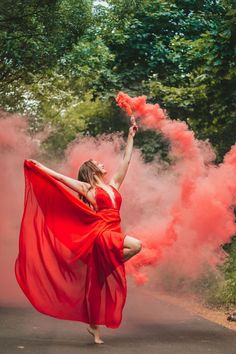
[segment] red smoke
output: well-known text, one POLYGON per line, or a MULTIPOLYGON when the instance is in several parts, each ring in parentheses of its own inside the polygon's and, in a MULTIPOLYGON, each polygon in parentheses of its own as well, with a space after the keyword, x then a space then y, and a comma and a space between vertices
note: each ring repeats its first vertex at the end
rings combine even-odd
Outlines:
MULTIPOLYGON (((126 108, 128 114, 140 118, 140 124, 145 128, 158 129, 170 141, 173 164, 168 168, 160 162, 145 164, 139 151, 134 149, 133 155, 126 178, 121 188, 123 199, 121 214, 124 233, 141 239, 144 246, 142 252, 127 264, 127 271, 135 277, 137 282, 142 283, 148 278, 150 266, 166 268, 174 274, 193 277, 197 277, 206 266, 214 267, 225 259, 221 249, 222 244, 229 241, 236 231, 234 214, 232 206, 236 204, 236 145, 226 155, 223 163, 217 166, 214 164, 215 154, 209 143, 197 140, 184 122, 169 119, 165 112, 157 105, 147 104, 145 96, 134 98, 120 93, 118 101, 121 106, 126 108)), ((5 116, 0 118, 0 161, 1 167, 0 178, 1 188, 0 263, 0 282, 5 285, 1 291, 0 302, 13 302, 23 297, 14 277, 14 263, 17 253, 19 227, 23 209, 24 182, 23 177, 23 160, 29 158, 35 158, 44 163, 41 159, 34 155, 40 151, 37 141, 29 136, 27 122, 23 117, 11 117, 5 116)), ((108 171, 108 180, 117 167, 123 155, 122 148, 124 142, 119 133, 97 139, 87 137, 73 142, 65 153, 66 157, 59 167, 50 165, 58 171, 76 178, 78 169, 82 162, 90 158, 103 162, 108 171)))
POLYGON ((27 133, 28 125, 25 119, 16 115, 10 115, 0 112, 0 201, 0 213, 1 217, 0 230, 0 285, 1 283, 0 302, 13 302, 21 300, 25 302, 24 297, 19 290, 15 280, 14 268, 14 264, 18 251, 18 237, 21 218, 23 207, 24 187, 23 170, 22 172, 24 158, 36 153, 38 147, 38 143, 30 138, 27 133))
MULTIPOLYGON (((174 120, 170 120, 163 110, 157 105, 146 104, 146 97, 131 98, 120 91, 116 102, 130 114, 130 112, 141 119, 141 124, 145 127, 159 130, 171 142, 171 153, 176 161, 169 169, 162 172, 157 176, 155 184, 161 181, 163 189, 159 195, 163 202, 159 204, 162 211, 150 210, 150 215, 157 218, 153 225, 149 225, 148 218, 142 222, 142 215, 138 222, 141 226, 143 222, 145 231, 142 235, 148 250, 146 255, 145 249, 132 263, 137 270, 138 263, 147 265, 150 260, 149 254, 151 248, 157 257, 153 261, 165 263, 176 273, 182 275, 197 276, 205 265, 216 266, 224 257, 220 247, 224 243, 229 241, 236 231, 234 213, 232 206, 236 204, 236 145, 231 150, 226 156, 223 164, 216 167, 213 163, 215 155, 208 142, 201 142, 196 139, 193 132, 189 131, 186 123, 174 120), (172 191, 174 198, 166 198, 165 191, 168 184, 168 192, 172 191), (163 215, 165 219, 164 230, 162 221, 159 220, 163 215)), ((157 197, 156 193, 151 198, 157 197)))

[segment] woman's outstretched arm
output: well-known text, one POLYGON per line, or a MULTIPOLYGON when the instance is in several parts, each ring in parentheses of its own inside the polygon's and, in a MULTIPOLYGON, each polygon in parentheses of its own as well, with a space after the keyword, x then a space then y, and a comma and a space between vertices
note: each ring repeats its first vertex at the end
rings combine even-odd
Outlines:
POLYGON ((85 196, 90 186, 90 184, 85 182, 82 182, 64 175, 57 172, 47 167, 35 160, 29 160, 36 164, 40 169, 44 171, 49 175, 61 182, 73 190, 85 196))
POLYGON ((112 185, 116 188, 119 189, 119 188, 123 181, 127 172, 129 164, 131 159, 133 147, 133 139, 136 133, 138 128, 135 122, 129 129, 129 132, 126 146, 124 155, 119 167, 115 173, 112 177, 110 183, 112 185))

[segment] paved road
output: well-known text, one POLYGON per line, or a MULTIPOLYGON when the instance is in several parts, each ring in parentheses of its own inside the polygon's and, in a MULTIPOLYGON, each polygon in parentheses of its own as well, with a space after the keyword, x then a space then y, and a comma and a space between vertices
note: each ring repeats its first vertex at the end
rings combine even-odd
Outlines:
POLYGON ((121 328, 115 330, 103 328, 103 336, 106 343, 101 346, 94 345, 90 337, 86 332, 86 325, 76 322, 59 320, 45 316, 30 308, 0 308, 0 354, 81 354, 85 353, 134 354, 204 354, 236 354, 236 333, 230 330, 196 316, 192 315, 180 307, 157 299, 157 295, 153 296, 139 288, 130 289, 128 298, 124 313, 124 317, 121 328))

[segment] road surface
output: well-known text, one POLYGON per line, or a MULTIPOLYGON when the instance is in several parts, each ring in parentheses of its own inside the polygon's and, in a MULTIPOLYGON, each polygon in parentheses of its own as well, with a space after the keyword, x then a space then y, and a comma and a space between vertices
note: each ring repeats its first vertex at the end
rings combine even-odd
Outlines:
POLYGON ((92 339, 86 331, 86 325, 78 322, 57 320, 39 313, 31 307, 23 308, 0 307, 0 354, 88 354, 93 353, 126 354, 209 354, 236 354, 236 332, 230 330, 192 314, 180 307, 158 299, 158 294, 151 294, 141 288, 133 288, 129 292, 121 327, 117 329, 102 328, 103 338, 106 344, 98 346, 93 344, 92 339))

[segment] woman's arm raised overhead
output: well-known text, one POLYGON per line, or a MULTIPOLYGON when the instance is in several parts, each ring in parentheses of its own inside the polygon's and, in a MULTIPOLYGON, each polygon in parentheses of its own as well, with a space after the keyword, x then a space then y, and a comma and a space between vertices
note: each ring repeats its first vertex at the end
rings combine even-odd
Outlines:
POLYGON ((129 132, 126 146, 124 155, 122 160, 117 170, 112 177, 110 181, 110 184, 114 186, 118 190, 123 181, 127 172, 129 164, 131 159, 133 147, 133 139, 136 133, 138 128, 135 122, 129 129, 129 132))
POLYGON ((44 171, 49 175, 66 185, 66 186, 79 193, 86 196, 86 194, 90 187, 90 184, 85 182, 82 182, 78 180, 74 179, 59 173, 47 167, 35 160, 29 160, 36 164, 40 169, 44 171))

